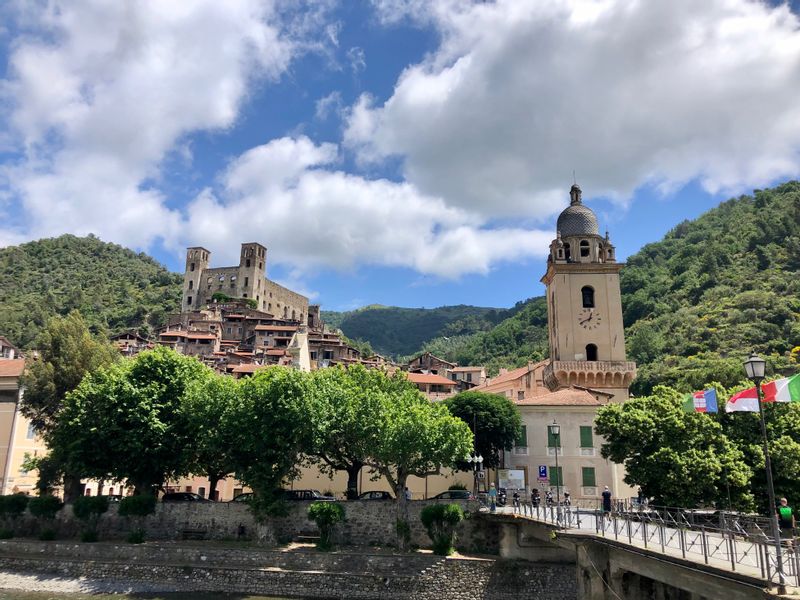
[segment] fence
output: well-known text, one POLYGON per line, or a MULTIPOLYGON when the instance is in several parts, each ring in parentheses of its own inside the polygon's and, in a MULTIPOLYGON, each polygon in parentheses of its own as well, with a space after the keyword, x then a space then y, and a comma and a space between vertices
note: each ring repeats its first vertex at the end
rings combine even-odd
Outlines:
POLYGON ((767 518, 722 511, 703 511, 615 502, 610 512, 605 512, 599 504, 582 502, 578 505, 544 505, 525 502, 512 507, 512 511, 528 518, 550 523, 561 528, 591 531, 598 535, 685 559, 702 560, 706 564, 727 569, 734 572, 743 571, 750 575, 759 572, 761 578, 771 583, 800 585, 800 553, 795 539, 782 539, 779 554, 773 537, 769 533, 771 524, 767 518))

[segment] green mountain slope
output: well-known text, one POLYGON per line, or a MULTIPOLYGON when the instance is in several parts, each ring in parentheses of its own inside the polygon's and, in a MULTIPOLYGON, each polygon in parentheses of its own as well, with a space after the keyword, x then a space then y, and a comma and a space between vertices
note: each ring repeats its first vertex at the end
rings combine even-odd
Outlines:
POLYGON ((146 254, 139 254, 117 245, 106 243, 92 236, 81 238, 65 235, 57 238, 46 239, 0 249, 0 333, 18 345, 29 347, 49 317, 58 314, 65 314, 74 308, 81 312, 93 328, 113 333, 129 328, 144 329, 161 325, 168 314, 179 308, 182 277, 169 272, 146 254))
POLYGON ((415 353, 428 341, 441 336, 448 337, 468 335, 480 331, 488 330, 515 312, 516 309, 498 309, 462 305, 441 307, 432 309, 391 307, 376 305, 372 305, 353 311, 338 313, 323 310, 322 318, 329 325, 341 329, 344 334, 351 339, 368 341, 376 352, 393 356, 403 356, 415 353))

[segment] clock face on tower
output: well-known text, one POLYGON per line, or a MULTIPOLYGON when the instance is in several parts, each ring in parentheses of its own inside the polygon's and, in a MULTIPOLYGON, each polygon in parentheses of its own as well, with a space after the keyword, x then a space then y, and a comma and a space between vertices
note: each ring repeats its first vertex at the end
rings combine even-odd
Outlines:
POLYGON ((583 308, 578 314, 578 324, 585 329, 590 330, 595 329, 600 326, 602 320, 598 310, 591 308, 583 308))

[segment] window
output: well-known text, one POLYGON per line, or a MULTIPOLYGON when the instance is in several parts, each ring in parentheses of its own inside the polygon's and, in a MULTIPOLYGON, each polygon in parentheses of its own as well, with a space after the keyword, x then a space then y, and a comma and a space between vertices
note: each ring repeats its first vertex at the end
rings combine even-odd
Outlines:
POLYGON ((188 297, 187 298, 187 305, 191 305, 192 303, 192 297, 190 296, 188 297))
POLYGON ((598 361, 598 355, 597 346, 594 344, 588 344, 585 349, 586 351, 586 361, 598 361))
POLYGON ((245 265, 248 269, 250 266, 250 259, 246 259, 246 265, 245 265))
POLYGON ((589 246, 589 242, 583 239, 580 243, 580 256, 583 257, 588 257, 589 255, 590 248, 589 246))
POLYGON ((189 282, 189 287, 188 285, 189 290, 192 290, 193 288, 193 282, 191 279, 189 282))
POLYGON ((466 376, 466 381, 470 383, 472 382, 472 373, 467 373, 466 376))
POLYGON ((519 435, 515 442, 515 446, 520 447, 528 447, 527 438, 527 426, 522 424, 519 435))
POLYGON ((329 350, 324 350, 323 353, 323 359, 326 360, 332 360, 333 358, 333 351, 329 350))
POLYGON ((249 277, 245 277, 245 279, 244 284, 246 288, 249 284, 249 277))
POLYGON ((552 434, 549 427, 547 429, 547 445, 551 448, 560 447, 560 439, 561 435, 560 434, 556 436, 552 434))
POLYGON ((263 269, 262 264, 263 263, 259 262, 259 270, 262 270, 263 269))
POLYGON ((235 282, 233 281, 231 281, 230 286, 231 289, 234 289, 235 287, 235 282))
POLYGON ((192 273, 195 269, 195 263, 191 263, 190 266, 190 271, 192 271, 192 273))
POLYGON ((33 424, 29 423, 27 431, 26 438, 30 440, 35 438, 36 434, 33 424))
POLYGON ((519 401, 524 400, 524 391, 518 391, 517 394, 517 400, 519 401))
POLYGON ((194 490, 192 490, 192 486, 186 486, 185 489, 186 492, 190 493, 194 490))
POLYGON ((219 280, 220 282, 224 282, 225 280, 225 276, 224 274, 219 276, 219 280))
POLYGON ((582 487, 596 487, 595 467, 582 467, 582 487))
POLYGON ((198 489, 198 493, 200 496, 205 498, 205 491, 206 493, 205 487, 199 487, 198 489))
POLYGON ((559 466, 557 469, 555 466, 549 466, 549 472, 550 476, 549 478, 551 487, 556 485, 563 486, 563 467, 559 466))
POLYGON ((571 261, 571 251, 570 244, 566 243, 564 246, 565 257, 567 261, 571 261))
POLYGON ((580 426, 580 448, 593 448, 593 434, 591 426, 580 426))
POLYGON ((585 308, 595 308, 594 293, 594 289, 590 286, 585 286, 581 289, 582 299, 582 306, 585 308))

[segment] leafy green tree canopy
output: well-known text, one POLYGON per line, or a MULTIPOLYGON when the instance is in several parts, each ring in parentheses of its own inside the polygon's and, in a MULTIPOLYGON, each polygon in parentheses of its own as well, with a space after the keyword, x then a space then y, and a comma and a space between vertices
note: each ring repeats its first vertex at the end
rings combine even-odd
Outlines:
POLYGON ((485 468, 496 468, 500 463, 500 453, 504 450, 511 450, 521 431, 522 420, 517 407, 505 396, 483 392, 467 391, 458 394, 446 400, 445 404, 453 415, 465 422, 474 432, 474 450, 483 456, 485 468))
POLYGON ((641 487, 645 495, 662 505, 689 507, 711 505, 746 509, 752 507, 753 499, 749 486, 752 473, 741 450, 725 435, 719 423, 709 415, 698 413, 687 413, 681 408, 682 395, 669 388, 657 387, 652 396, 632 399, 623 404, 611 404, 601 408, 595 422, 596 432, 605 438, 601 451, 603 457, 625 465, 627 484, 641 487))
POLYGON ((51 446, 65 457, 71 468, 89 477, 130 481, 138 494, 151 494, 167 480, 187 475, 192 465, 195 432, 184 408, 187 393, 199 380, 208 381, 213 373, 194 358, 182 355, 161 346, 136 357, 89 374, 67 398, 56 427, 51 436, 51 446))

